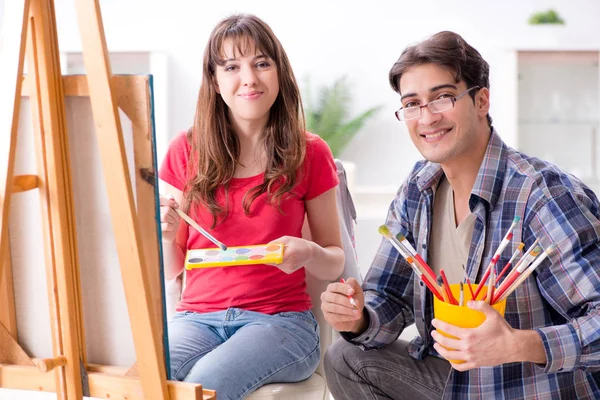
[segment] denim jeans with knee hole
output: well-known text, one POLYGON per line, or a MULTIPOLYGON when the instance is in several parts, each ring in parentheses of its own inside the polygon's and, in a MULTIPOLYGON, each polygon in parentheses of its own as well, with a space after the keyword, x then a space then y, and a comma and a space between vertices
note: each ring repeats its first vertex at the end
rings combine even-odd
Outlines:
POLYGON ((346 400, 433 400, 442 398, 451 369, 450 363, 446 360, 429 355, 422 360, 417 360, 411 357, 407 350, 408 342, 401 340, 397 340, 379 349, 366 351, 340 338, 328 348, 325 358, 325 370, 328 386, 335 399, 346 400))
POLYGON ((241 399, 265 384, 279 382, 296 382, 306 379, 312 375, 320 361, 319 330, 317 322, 311 311, 301 312, 284 312, 272 315, 234 308, 223 311, 208 313, 178 312, 169 323, 168 329, 171 375, 171 379, 202 384, 204 388, 216 390, 218 400, 241 399))

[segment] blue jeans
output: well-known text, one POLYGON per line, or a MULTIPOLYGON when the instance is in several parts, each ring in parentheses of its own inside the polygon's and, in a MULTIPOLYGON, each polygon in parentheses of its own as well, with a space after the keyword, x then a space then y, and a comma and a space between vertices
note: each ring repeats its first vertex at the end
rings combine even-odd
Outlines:
POLYGON ((315 370, 320 360, 319 333, 318 324, 312 312, 284 312, 271 315, 234 308, 225 311, 206 313, 197 313, 189 311, 177 313, 169 323, 168 327, 171 379, 202 384, 204 388, 216 390, 218 400, 241 399, 265 384, 277 382, 296 382, 309 378, 315 370))

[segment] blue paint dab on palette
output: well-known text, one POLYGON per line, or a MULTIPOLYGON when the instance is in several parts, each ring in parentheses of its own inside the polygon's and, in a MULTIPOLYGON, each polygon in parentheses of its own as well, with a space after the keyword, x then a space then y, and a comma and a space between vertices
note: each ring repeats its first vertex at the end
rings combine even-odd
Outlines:
POLYGON ((203 261, 203 259, 201 258, 190 258, 188 261, 188 262, 193 263, 199 263, 203 261))

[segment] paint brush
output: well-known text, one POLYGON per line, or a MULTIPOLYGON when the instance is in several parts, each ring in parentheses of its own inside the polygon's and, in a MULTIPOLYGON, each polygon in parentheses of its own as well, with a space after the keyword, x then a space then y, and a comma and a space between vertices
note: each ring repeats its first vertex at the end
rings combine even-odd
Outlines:
POLYGON ((437 286, 436 282, 430 278, 427 274, 423 274, 423 272, 417 263, 414 262, 414 258, 406 248, 399 242, 397 238, 393 236, 386 225, 382 225, 378 228, 378 232, 387 239, 392 245, 398 251, 400 255, 408 261, 408 258, 411 257, 411 262, 408 263, 426 285, 436 296, 441 299, 442 288, 437 286))
POLYGON ((175 212, 186 222, 204 236, 216 245, 223 251, 227 250, 227 246, 215 238, 209 233, 205 230, 190 217, 178 208, 174 208, 175 212))
POLYGON ((521 258, 519 262, 515 267, 509 274, 499 287, 496 294, 495 298, 503 295, 506 290, 511 286, 536 258, 540 254, 542 250, 541 246, 536 245, 536 247, 521 258))
POLYGON ((502 277, 508 270, 516 258, 522 250, 524 247, 524 243, 520 243, 518 247, 515 251, 511 257, 508 262, 497 277, 496 278, 496 283, 498 283, 502 277))
MULTIPOLYGON (((403 234, 399 232, 396 236, 396 238, 409 252, 415 259, 420 266, 422 270, 428 274, 432 279, 435 282, 437 279, 436 275, 430 267, 417 252, 403 234)), ((400 221, 393 207, 390 211, 393 218, 398 222, 400 221)))
POLYGON ((484 274, 475 292, 475 296, 474 300, 476 300, 479 294, 484 287, 485 287, 491 272, 494 268, 499 258, 499 255, 494 255, 494 256, 488 265, 484 274))
POLYGON ((443 280, 442 276, 438 276, 437 279, 437 284, 443 288, 442 293, 445 304, 446 303, 450 304, 450 301, 445 287, 444 286, 443 280))
POLYGON ((466 268, 465 268, 464 264, 462 264, 462 268, 465 274, 465 278, 464 279, 469 289, 471 296, 472 299, 475 300, 475 296, 472 288, 470 280, 466 272, 466 268))
POLYGON ((458 305, 458 302, 454 296, 452 292, 448 281, 444 271, 442 268, 440 271, 440 276, 442 279, 443 284, 443 288, 445 291, 448 297, 449 303, 454 305, 458 305))
MULTIPOLYGON (((353 308, 358 308, 355 300, 351 295, 347 295, 347 299, 348 298, 350 303, 355 307, 353 308)), ((341 283, 346 284, 346 282, 344 278, 342 278, 340 279, 341 283)))
POLYGON ((535 270, 549 255, 555 251, 556 247, 555 245, 552 245, 547 248, 545 252, 539 255, 532 264, 528 267, 526 271, 520 275, 518 279, 502 294, 498 294, 494 300, 494 303, 502 301, 505 299, 522 284, 522 282, 530 276, 535 270))
POLYGON ((426 286, 440 301, 445 302, 444 297, 440 293, 437 288, 433 286, 433 285, 429 279, 423 277, 423 274, 414 261, 414 258, 411 256, 407 256, 406 260, 412 268, 415 273, 419 278, 426 286))
POLYGON ((490 272, 489 282, 487 290, 486 297, 485 301, 489 304, 492 304, 493 294, 495 286, 495 269, 492 269, 491 274, 490 272))
POLYGON ((464 287, 463 282, 460 282, 460 289, 459 302, 459 306, 464 306, 464 287))
MULTIPOLYGON (((175 211, 183 220, 216 245, 223 251, 227 250, 227 246, 219 241, 215 238, 203 228, 184 212, 178 208, 174 208, 175 211)), ((158 183, 159 195, 165 198, 175 200, 178 204, 182 202, 183 192, 171 185, 167 182, 159 178, 158 183)))
POLYGON ((405 236, 400 233, 396 235, 397 240, 401 243, 408 249, 412 256, 414 256, 417 262, 426 273, 435 281, 437 278, 433 271, 430 267, 416 251, 412 246, 405 236))
POLYGON ((491 271, 495 266, 499 259, 501 254, 511 240, 513 236, 513 231, 517 224, 520 220, 520 216, 515 216, 512 223, 509 228, 506 234, 498 247, 488 266, 480 283, 475 293, 476 298, 483 287, 484 287, 487 280, 491 271))
POLYGON ((382 225, 378 228, 378 232, 387 239, 405 259, 410 256, 411 256, 410 252, 393 236, 386 225, 382 225))

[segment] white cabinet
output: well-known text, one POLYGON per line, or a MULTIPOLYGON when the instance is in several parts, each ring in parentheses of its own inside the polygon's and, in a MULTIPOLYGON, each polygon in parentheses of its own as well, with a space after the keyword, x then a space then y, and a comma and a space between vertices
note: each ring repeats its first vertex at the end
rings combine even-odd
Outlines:
POLYGON ((596 193, 600 193, 600 90, 599 51, 518 51, 518 148, 525 153, 553 162, 580 178, 592 188, 596 193))

